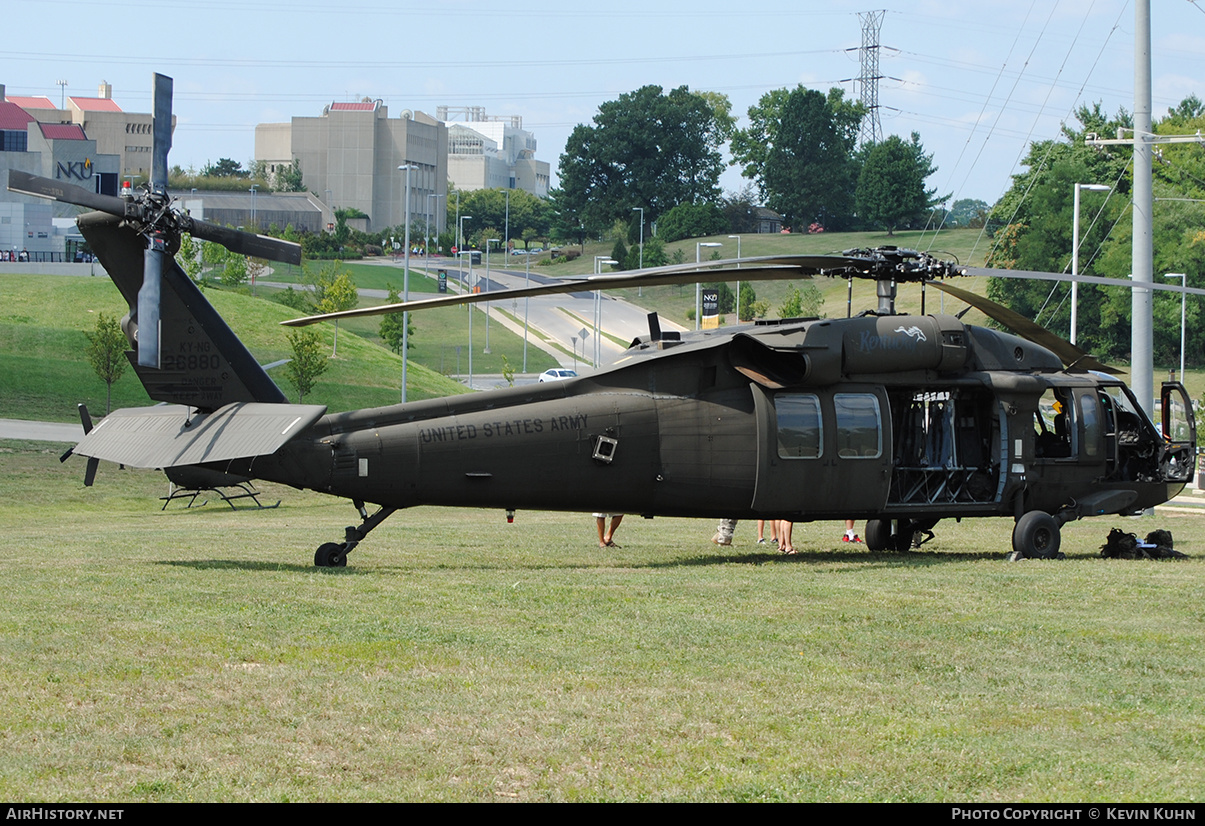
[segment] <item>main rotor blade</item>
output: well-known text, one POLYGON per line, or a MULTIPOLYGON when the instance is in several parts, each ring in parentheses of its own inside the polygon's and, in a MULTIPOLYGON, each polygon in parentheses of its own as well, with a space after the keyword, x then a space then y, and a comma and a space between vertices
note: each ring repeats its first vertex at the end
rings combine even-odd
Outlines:
POLYGON ((302 256, 302 249, 299 244, 217 225, 183 215, 180 222, 181 229, 197 238, 218 243, 234 253, 291 264, 300 265, 302 256))
MULTIPOLYGON (((596 290, 609 290, 640 287, 749 280, 782 280, 805 279, 830 268, 820 266, 820 262, 836 265, 847 264, 850 260, 839 256, 789 256, 758 259, 742 259, 742 263, 757 261, 761 263, 739 269, 731 266, 715 269, 702 269, 699 264, 673 265, 640 271, 588 276, 535 287, 517 288, 486 293, 469 293, 338 312, 289 320, 280 323, 285 326, 299 327, 330 320, 372 316, 449 306, 596 290), (805 258, 811 265, 806 267, 800 264, 805 258)), ((734 261, 709 262, 715 265, 732 265, 734 261)))
POLYGON ((983 296, 935 280, 929 284, 973 306, 1022 337, 1052 351, 1069 368, 1100 371, 1115 375, 1125 372, 1104 364, 1091 355, 1027 318, 983 296))
POLYGON ((18 170, 9 170, 7 189, 24 194, 68 203, 122 217, 127 216, 127 202, 118 197, 97 193, 72 184, 64 183, 18 170))
POLYGON ((1129 279, 1109 278, 1097 276, 1075 275, 1037 271, 995 269, 980 267, 964 267, 962 273, 969 276, 1014 278, 1015 279, 1054 281, 1068 283, 1072 282, 1100 286, 1133 289, 1150 289, 1197 295, 1205 295, 1205 289, 1190 287, 1182 288, 1180 284, 1175 283, 1157 282, 1139 285, 1129 279))
POLYGON ((151 188, 153 192, 165 193, 168 185, 168 154, 172 141, 172 109, 173 79, 155 72, 153 79, 153 119, 151 188))

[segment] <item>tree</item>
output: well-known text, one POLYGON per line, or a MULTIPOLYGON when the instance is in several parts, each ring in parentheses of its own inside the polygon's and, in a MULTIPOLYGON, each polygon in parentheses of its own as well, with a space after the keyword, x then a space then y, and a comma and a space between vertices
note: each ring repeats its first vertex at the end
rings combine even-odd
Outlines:
MULTIPOLYGON (((460 214, 473 216, 471 223, 475 228, 490 227, 500 228, 497 234, 488 236, 502 240, 508 227, 510 239, 536 237, 549 234, 552 220, 552 211, 550 202, 522 190, 494 189, 484 189, 460 193, 460 214), (507 210, 508 199, 509 192, 509 214, 507 210)), ((456 215, 456 198, 447 198, 446 226, 455 227, 456 215)), ((419 238, 425 233, 425 229, 419 233, 419 238)))
POLYGON ((216 270, 220 270, 224 271, 226 263, 231 254, 225 247, 216 242, 205 242, 202 247, 201 258, 203 267, 202 272, 207 268, 211 274, 216 270))
MULTIPOLYGON (((344 269, 341 262, 336 261, 320 269, 315 286, 316 309, 320 313, 330 313, 353 309, 357 306, 359 297, 354 281, 348 271, 344 269)), ((336 319, 332 357, 337 356, 337 336, 338 322, 336 319)))
POLYGON ((223 177, 246 178, 250 178, 250 172, 243 169, 240 163, 228 158, 222 158, 216 163, 211 163, 202 168, 201 175, 207 177, 223 177))
POLYGON ((248 273, 247 258, 243 255, 232 253, 226 259, 225 266, 221 276, 221 283, 228 287, 237 287, 242 285, 247 281, 248 273))
POLYGON ((294 159, 290 165, 277 168, 273 182, 276 190, 286 192, 306 192, 305 188, 299 159, 294 159))
POLYGON ((934 199, 936 189, 925 189, 925 180, 936 171, 932 164, 932 155, 924 153, 918 133, 912 132, 910 144, 893 135, 866 150, 856 189, 857 213, 862 220, 886 229, 890 237, 896 228, 909 227, 925 218, 932 208, 943 199, 934 199))
MULTIPOLYGON (((379 334, 386 343, 395 354, 402 355, 403 341, 408 349, 413 347, 414 329, 413 322, 409 324, 408 332, 403 336, 406 322, 407 314, 398 312, 382 316, 379 327, 379 334)), ((401 303, 400 293, 391 285, 387 285, 388 293, 386 304, 392 304, 401 303)))
POLYGON ((287 337, 292 351, 292 358, 285 366, 286 377, 299 394, 298 403, 302 402, 305 395, 311 391, 319 377, 328 368, 328 361, 322 351, 321 339, 317 332, 309 329, 303 329, 288 333, 287 337))
POLYGON ((611 252, 610 257, 616 263, 610 266, 614 270, 630 269, 627 267, 628 251, 621 238, 617 238, 611 252))
POLYGON ((709 92, 705 98, 684 85, 665 94, 660 86, 649 85, 602 104, 591 125, 578 125, 569 136, 559 167, 561 187, 556 199, 561 227, 581 226, 589 235, 608 229, 615 220, 630 221, 632 207, 644 207, 646 221, 651 222, 679 203, 715 201, 719 196, 718 181, 723 165, 720 149, 731 128, 731 117, 726 114, 726 97, 709 92))
POLYGON ((751 321, 765 316, 768 311, 768 304, 764 301, 758 301, 753 283, 749 281, 741 281, 739 288, 739 321, 751 321))
POLYGON ((808 318, 821 317, 821 309, 824 303, 823 296, 814 284, 809 283, 804 286, 803 291, 796 287, 779 308, 779 318, 808 318))
POLYGON ((949 209, 945 223, 945 227, 971 227, 980 228, 984 226, 989 207, 987 203, 978 199, 960 199, 953 202, 949 209))
MULTIPOLYGON (((1026 170, 1013 176, 1013 184, 990 211, 989 226, 998 225, 987 260, 989 266, 1040 271, 1067 272, 1071 266, 1074 183, 1109 183, 1120 198, 1102 193, 1081 193, 1080 274, 1104 274, 1098 268, 1119 238, 1105 242, 1125 208, 1130 187, 1128 147, 1112 147, 1101 153, 1083 144, 1083 133, 1114 134, 1117 128, 1131 123, 1124 110, 1110 120, 1098 106, 1083 106, 1076 113, 1083 130, 1064 127, 1064 140, 1035 142, 1022 162, 1026 170)), ((1079 289, 1079 320, 1076 343, 1100 357, 1113 358, 1128 356, 1130 300, 1128 292, 1114 296, 1086 284, 1079 289)), ((1070 336, 1069 286, 1053 288, 1047 283, 1015 279, 990 279, 988 296, 1065 338, 1070 336)), ((1129 251, 1126 247, 1123 275, 1129 273, 1129 251)))
POLYGON ((657 234, 665 243, 671 243, 677 240, 722 234, 727 228, 727 222, 720 207, 713 203, 682 203, 672 208, 658 221, 657 234))
POLYGON ((845 100, 842 89, 834 88, 827 95, 801 86, 789 91, 784 89, 769 91, 748 112, 751 124, 746 130, 737 130, 732 139, 733 162, 742 166, 742 174, 756 182, 769 207, 782 214, 789 226, 817 222, 831 229, 843 229, 853 222, 856 167, 853 150, 864 109, 859 103, 845 100))
POLYGON ((191 280, 197 281, 201 272, 203 265, 201 258, 201 244, 193 239, 189 233, 181 233, 180 247, 176 255, 176 260, 191 280))
POLYGON ((757 210, 756 193, 752 184, 746 184, 739 192, 726 192, 721 200, 721 206, 727 225, 727 232, 738 234, 748 233, 756 231, 757 223, 757 210))
POLYGON ((117 319, 100 312, 98 316, 94 332, 85 334, 89 342, 86 352, 88 360, 98 375, 107 385, 106 411, 107 416, 111 408, 111 390, 113 383, 121 378, 128 363, 125 355, 129 345, 117 319))

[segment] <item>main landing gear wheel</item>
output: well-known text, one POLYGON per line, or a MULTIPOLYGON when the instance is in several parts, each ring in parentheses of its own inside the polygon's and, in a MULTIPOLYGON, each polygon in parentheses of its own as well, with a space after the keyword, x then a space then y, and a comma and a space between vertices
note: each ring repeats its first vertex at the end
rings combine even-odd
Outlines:
POLYGON ((876 552, 887 550, 892 544, 891 520, 875 518, 867 521, 865 531, 865 543, 868 550, 876 552))
POLYGON ((1013 553, 1009 555, 1010 561, 1025 558, 1052 559, 1062 558, 1059 549, 1061 540, 1058 522, 1051 515, 1041 511, 1031 511, 1026 513, 1016 522, 1012 536, 1013 553))
POLYGON ((316 550, 314 564, 319 567, 345 567, 347 563, 347 557, 343 545, 335 543, 325 543, 316 550))

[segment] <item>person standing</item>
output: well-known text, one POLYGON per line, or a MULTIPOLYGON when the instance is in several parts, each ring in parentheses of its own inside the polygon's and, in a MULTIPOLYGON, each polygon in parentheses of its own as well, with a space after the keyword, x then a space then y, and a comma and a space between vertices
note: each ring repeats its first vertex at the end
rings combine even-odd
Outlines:
POLYGON ((614 535, 623 518, 624 514, 617 514, 593 513, 596 520, 597 533, 600 548, 615 547, 619 547, 614 541, 614 535), (610 522, 609 531, 607 528, 607 519, 610 518, 610 522))

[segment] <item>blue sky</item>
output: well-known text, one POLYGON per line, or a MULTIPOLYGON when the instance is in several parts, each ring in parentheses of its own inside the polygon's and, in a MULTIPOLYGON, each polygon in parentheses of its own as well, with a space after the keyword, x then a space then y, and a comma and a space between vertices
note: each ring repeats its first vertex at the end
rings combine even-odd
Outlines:
MULTIPOLYGON (((382 99, 394 115, 405 108, 434 112, 437 106, 485 106, 489 115, 521 115, 538 140, 540 157, 555 166, 571 129, 593 117, 600 103, 647 84, 724 92, 745 125, 745 111, 770 89, 802 85, 822 90, 841 85, 852 97, 862 33, 857 13, 883 9, 880 98, 883 134, 919 132, 939 171, 928 182, 943 192, 992 202, 1005 190, 1029 141, 1053 137, 1079 104, 1101 101, 1109 112, 1133 107, 1133 4, 1124 0, 1043 0, 852 3, 839 0, 748 7, 735 14, 731 0, 678 2, 614 0, 597 9, 575 10, 564 1, 515 0, 511 6, 478 0, 370 1, 336 10, 328 2, 268 0, 43 0, 6 6, 0 77, 10 95, 44 95, 58 103, 66 79, 68 94, 94 96, 101 79, 113 84, 115 100, 127 111, 149 111, 152 71, 174 76, 177 125, 170 162, 195 168, 222 157, 251 160, 255 124, 316 115, 331 101, 382 99)), ((1154 114, 1159 117, 1189 93, 1205 98, 1205 0, 1152 0, 1154 114)), ((734 167, 721 180, 726 190, 746 183, 734 167)))

